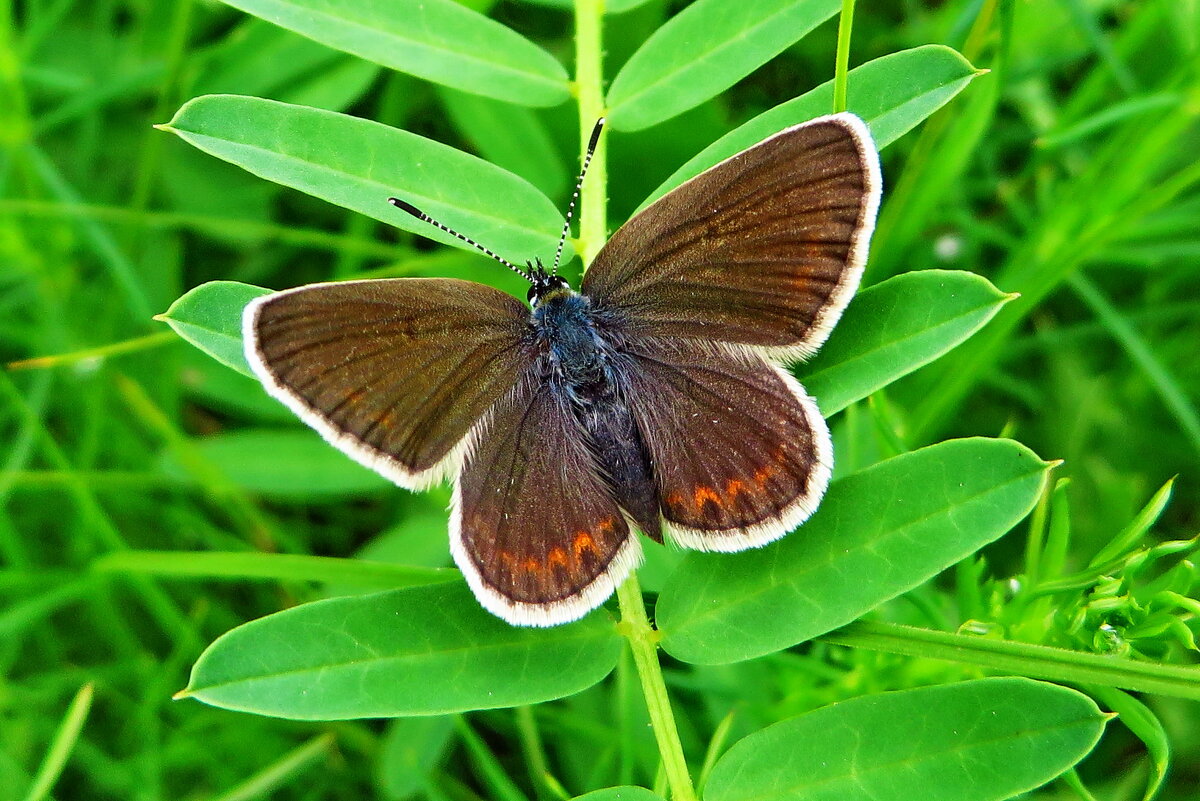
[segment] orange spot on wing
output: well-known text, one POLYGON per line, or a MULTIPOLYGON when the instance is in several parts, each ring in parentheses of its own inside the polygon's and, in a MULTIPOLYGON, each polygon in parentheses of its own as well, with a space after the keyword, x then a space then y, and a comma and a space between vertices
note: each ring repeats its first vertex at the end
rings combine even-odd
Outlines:
POLYGON ((525 560, 524 567, 527 572, 534 572, 532 573, 540 572, 542 568, 542 563, 535 558, 531 557, 525 560))
POLYGON ((693 499, 696 509, 702 508, 706 502, 711 501, 719 508, 723 506, 722 500, 719 494, 711 487, 703 485, 695 487, 693 499))
POLYGON ((590 533, 586 531, 578 531, 575 536, 572 547, 576 560, 580 557, 584 551, 590 551, 594 553, 596 550, 596 544, 590 533))
POLYGON ((560 547, 556 546, 550 550, 547 559, 548 564, 552 565, 556 565, 566 568, 568 563, 568 558, 566 552, 560 547))
POLYGON ((596 529, 597 533, 603 534, 612 532, 616 523, 616 517, 610 515, 598 523, 596 529))
POLYGON ((753 477, 754 482, 760 486, 763 486, 769 478, 777 472, 777 468, 767 465, 756 470, 753 477))
POLYGON ((732 479, 727 482, 726 491, 726 496, 728 500, 732 501, 739 495, 748 493, 744 483, 740 480, 736 479, 732 479))
POLYGON ((682 494, 678 492, 672 492, 666 496, 665 503, 668 507, 679 508, 683 506, 684 500, 682 494))

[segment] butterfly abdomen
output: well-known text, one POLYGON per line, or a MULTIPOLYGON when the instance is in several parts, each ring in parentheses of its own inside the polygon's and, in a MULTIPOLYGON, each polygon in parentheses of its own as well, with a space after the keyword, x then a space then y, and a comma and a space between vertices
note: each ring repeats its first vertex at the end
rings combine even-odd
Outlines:
POLYGON ((569 398, 573 414, 584 431, 616 501, 648 536, 661 542, 661 519, 649 454, 643 442, 614 368, 612 347, 598 328, 587 298, 570 291, 548 297, 534 309, 533 321, 539 335, 548 342, 556 387, 569 398))

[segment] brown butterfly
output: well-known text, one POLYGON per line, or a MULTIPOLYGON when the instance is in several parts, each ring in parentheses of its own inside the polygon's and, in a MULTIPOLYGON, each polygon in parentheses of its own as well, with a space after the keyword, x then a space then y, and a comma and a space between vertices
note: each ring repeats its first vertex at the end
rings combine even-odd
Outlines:
POLYGON ((259 298, 243 314, 247 358, 266 388, 336 447, 402 486, 419 490, 447 477, 454 480, 450 551, 483 607, 515 625, 551 626, 577 619, 604 601, 642 558, 634 528, 654 539, 706 551, 736 551, 764 545, 786 534, 813 513, 829 482, 833 458, 829 432, 814 402, 780 363, 811 355, 822 344, 858 287, 880 198, 881 180, 877 153, 865 124, 852 114, 836 114, 790 127, 692 178, 636 215, 611 237, 585 275, 578 293, 539 260, 524 271, 399 200, 394 205, 465 240, 529 280, 529 305, 490 287, 462 280, 413 278, 314 284, 259 298))

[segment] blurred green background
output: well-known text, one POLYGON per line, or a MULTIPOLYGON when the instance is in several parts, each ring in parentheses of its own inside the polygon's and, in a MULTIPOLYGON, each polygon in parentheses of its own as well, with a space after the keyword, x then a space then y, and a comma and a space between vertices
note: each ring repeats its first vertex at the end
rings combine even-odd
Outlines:
MULTIPOLYGON (((94 566, 122 549, 272 551, 448 565, 444 489, 418 495, 396 489, 329 449, 249 380, 208 359, 151 318, 194 285, 223 278, 279 289, 314 281, 378 275, 456 275, 523 292, 519 281, 483 258, 439 246, 249 175, 152 128, 197 94, 231 92, 312 105, 382 121, 480 155, 524 176, 565 207, 576 168, 577 122, 574 106, 529 111, 465 95, 369 64, 212 2, 157 0, 0 0, 0 364, 0 578, 0 799, 22 798, 76 692, 91 682, 95 703, 52 797, 70 799, 498 797, 483 776, 492 765, 526 782, 519 737, 535 722, 552 746, 555 773, 571 793, 620 778, 652 782, 654 760, 624 764, 610 746, 612 721, 644 717, 627 671, 571 700, 529 710, 411 721, 314 724, 256 718, 171 700, 203 646, 238 623, 342 588, 271 582, 159 579, 94 566)), ((975 270, 1022 297, 958 351, 834 419, 840 473, 864 467, 890 451, 952 436, 1008 434, 1063 465, 1073 567, 1082 567, 1175 475, 1174 494, 1149 541, 1190 540, 1200 528, 1200 191, 1200 10, 1195 2, 1097 0, 859 3, 850 65, 920 44, 946 43, 989 70, 946 109, 884 152, 885 198, 866 283, 911 269, 975 270)), ((974 669, 815 645, 739 666, 673 670, 685 742, 698 755, 716 723, 735 708, 739 733, 848 695, 977 675, 974 669)), ((689 157, 741 122, 832 77, 836 22, 828 23, 716 99, 647 131, 610 137, 610 222, 615 225, 689 157)), ((948 580, 918 594, 947 621, 1039 640, 1006 617, 1006 579, 1021 570, 1024 526, 959 572, 956 597, 948 580)), ((1161 798, 1192 799, 1200 795, 1200 711, 1194 702, 1146 697, 1172 743, 1171 778, 1161 798)), ((1143 745, 1116 724, 1080 773, 1099 798, 1141 798, 1149 768, 1143 745)), ((469 1, 571 64, 572 18, 552 3, 469 1)), ((605 20, 606 66, 609 75, 682 3, 654 0, 605 20)), ((1194 613, 1176 628, 1117 643, 1071 644, 1185 662, 1194 613)), ((1057 785, 1037 797, 1078 797, 1057 785)))

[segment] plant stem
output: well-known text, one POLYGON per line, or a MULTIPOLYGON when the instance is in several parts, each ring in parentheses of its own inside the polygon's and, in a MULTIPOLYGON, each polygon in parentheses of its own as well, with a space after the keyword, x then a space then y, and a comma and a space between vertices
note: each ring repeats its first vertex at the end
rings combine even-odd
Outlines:
POLYGON ((693 801, 697 798, 687 767, 657 654, 657 632, 651 627, 645 611, 641 591, 634 573, 618 587, 617 594, 622 616, 622 629, 629 642, 648 707, 652 727, 658 746, 673 801, 693 801))
MULTIPOLYGON (((579 109, 579 121, 581 156, 595 124, 605 113, 603 92, 602 31, 603 0, 575 0, 576 36, 576 87, 579 109)), ((607 238, 606 211, 607 200, 606 135, 602 133, 591 162, 581 194, 578 250, 586 270, 607 238)))
MULTIPOLYGON (((621 628, 630 645, 673 801, 696 801, 697 796, 687 767, 657 653, 657 634, 649 622, 635 573, 616 589, 622 617, 621 628)), ((576 34, 576 88, 579 107, 579 128, 582 155, 597 120, 604 115, 602 48, 602 30, 603 0, 575 0, 576 34)), ((592 158, 587 178, 581 190, 579 252, 586 269, 607 238, 606 207, 607 199, 606 136, 602 134, 592 158)))
POLYGON ((927 630, 900 625, 860 620, 817 638, 824 642, 894 654, 940 659, 982 666, 993 671, 1072 683, 1089 683, 1141 692, 1200 700, 1200 668, 1138 661, 1126 658, 1074 651, 1055 647, 927 630))
POLYGON ((856 0, 842 0, 842 9, 840 14, 839 21, 835 67, 833 111, 839 113, 847 110, 848 105, 847 96, 849 50, 855 4, 856 0))

